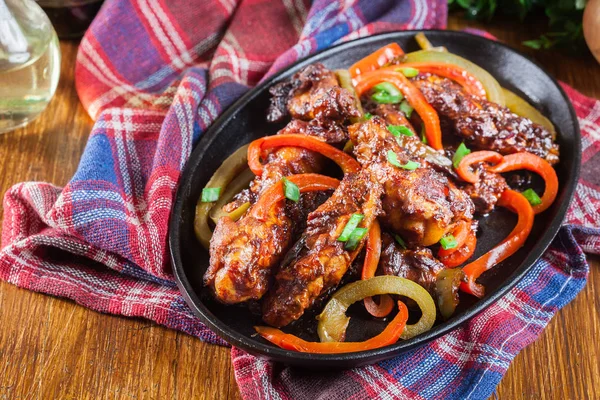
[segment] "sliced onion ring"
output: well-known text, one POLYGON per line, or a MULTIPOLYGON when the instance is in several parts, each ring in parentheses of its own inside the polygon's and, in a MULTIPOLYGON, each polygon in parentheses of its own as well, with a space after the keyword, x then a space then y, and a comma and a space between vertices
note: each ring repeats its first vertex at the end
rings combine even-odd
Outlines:
MULTIPOLYGON (((215 172, 205 187, 219 187, 223 193, 230 182, 247 167, 247 151, 249 144, 241 147, 228 157, 215 172)), ((208 215, 215 203, 203 203, 198 199, 195 212, 194 227, 196 236, 202 246, 208 249, 212 235, 212 231, 208 224, 208 215)))
POLYGON ((506 107, 510 109, 510 111, 520 116, 528 119, 535 123, 540 125, 547 129, 551 134, 554 141, 556 138, 556 131, 554 126, 550 120, 544 116, 536 109, 525 100, 514 93, 505 88, 502 88, 504 93, 506 103, 506 107))
POLYGON ((434 301, 429 293, 420 285, 407 279, 395 276, 379 276, 364 280, 356 281, 345 286, 335 293, 326 305, 323 311, 318 317, 318 334, 321 342, 344 341, 346 331, 350 318, 346 316, 346 312, 350 305, 367 297, 386 294, 394 294, 408 297, 416 302, 421 309, 422 315, 418 322, 411 325, 407 325, 401 336, 402 339, 408 339, 430 330, 436 320, 436 310, 434 301))

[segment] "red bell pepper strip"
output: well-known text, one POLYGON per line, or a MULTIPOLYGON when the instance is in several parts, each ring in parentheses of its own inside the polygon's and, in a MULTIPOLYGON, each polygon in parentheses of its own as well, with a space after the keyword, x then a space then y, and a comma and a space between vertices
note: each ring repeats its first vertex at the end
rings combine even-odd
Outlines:
POLYGON ((497 204, 510 210, 518 214, 518 221, 515 227, 509 235, 497 246, 476 260, 470 263, 463 268, 467 281, 461 284, 461 290, 481 298, 484 294, 484 287, 474 281, 483 273, 512 255, 522 246, 530 233, 533 225, 534 215, 534 211, 528 200, 521 193, 508 189, 502 194, 497 204))
POLYGON ((475 234, 472 230, 469 231, 465 241, 463 245, 454 252, 448 255, 444 256, 438 256, 439 260, 448 268, 453 268, 458 266, 462 264, 468 260, 473 254, 476 248, 477 239, 475 234))
POLYGON ((398 70, 402 68, 415 68, 421 73, 430 73, 438 76, 447 78, 454 81, 460 85, 469 93, 486 100, 486 92, 482 83, 474 76, 465 70, 455 65, 439 62, 413 62, 411 63, 404 63, 388 67, 385 69, 391 69, 398 70))
POLYGON ((324 142, 313 137, 299 134, 282 134, 280 135, 268 136, 260 138, 252 142, 248 148, 248 164, 251 171, 258 176, 262 175, 263 169, 263 165, 260 160, 263 151, 275 147, 300 147, 317 152, 331 159, 339 165, 345 173, 350 172, 356 172, 360 170, 360 165, 356 160, 346 153, 324 142))
POLYGON ((404 54, 403 51, 397 43, 391 43, 381 48, 352 65, 349 69, 350 74, 352 78, 364 73, 378 69, 388 64, 395 58, 404 54))
POLYGON ((557 195, 558 189, 558 180, 557 175, 553 167, 545 160, 533 154, 526 152, 505 155, 504 158, 499 164, 489 168, 489 172, 501 173, 518 170, 525 169, 538 174, 542 177, 545 183, 544 193, 541 197, 541 204, 533 206, 534 213, 538 214, 546 210, 554 201, 557 195))
POLYGON ((393 70, 386 69, 384 70, 377 70, 360 75, 356 79, 356 92, 359 97, 376 85, 383 82, 388 82, 396 86, 403 94, 410 105, 414 108, 421 118, 425 127, 425 134, 428 144, 435 149, 439 150, 443 149, 442 144, 442 136, 438 114, 427 102, 422 93, 401 73, 393 70))
MULTIPOLYGON (((301 193, 316 191, 332 190, 339 186, 339 180, 326 176, 318 174, 309 173, 307 174, 300 174, 287 177, 289 181, 297 185, 301 193)), ((251 214, 255 219, 263 220, 267 218, 269 210, 278 202, 285 199, 283 182, 279 181, 271 186, 262 194, 254 205, 251 210, 251 214)))
MULTIPOLYGON (((365 258, 361 275, 361 279, 365 280, 374 277, 377 269, 381 253, 381 230, 378 222, 375 220, 369 232, 366 244, 365 258)), ((385 317, 392 311, 394 304, 392 298, 388 295, 381 295, 379 305, 370 297, 365 298, 363 301, 365 307, 370 314, 375 317, 385 317)))
POLYGON ((468 223, 464 220, 458 222, 456 226, 452 231, 452 235, 453 235, 457 244, 456 246, 450 249, 443 249, 441 246, 438 252, 438 257, 444 257, 449 255, 453 253, 463 246, 471 230, 468 223))
POLYGON ((479 180, 479 176, 472 171, 471 167, 475 164, 483 162, 499 163, 503 160, 503 156, 499 153, 492 151, 477 151, 471 153, 464 156, 460 162, 456 171, 460 178, 465 181, 469 183, 475 184, 479 180))
POLYGON ((402 302, 398 302, 399 312, 394 318, 380 334, 372 338, 362 342, 309 342, 291 334, 287 334, 280 330, 275 328, 262 326, 254 326, 255 330, 264 338, 274 344, 284 349, 301 352, 327 354, 354 352, 370 350, 390 345, 396 343, 399 339, 405 327, 408 316, 408 309, 402 302))

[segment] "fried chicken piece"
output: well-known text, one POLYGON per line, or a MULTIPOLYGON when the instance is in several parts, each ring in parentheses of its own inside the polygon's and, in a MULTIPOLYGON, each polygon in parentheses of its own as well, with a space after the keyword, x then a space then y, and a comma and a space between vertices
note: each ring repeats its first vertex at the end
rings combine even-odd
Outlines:
POLYGON ((281 207, 274 207, 269 214, 266 221, 256 220, 250 212, 236 223, 226 216, 221 218, 216 227, 210 245, 210 263, 204 277, 204 284, 210 287, 216 299, 227 304, 232 304, 254 299, 260 299, 267 290, 272 266, 279 262, 282 254, 288 247, 292 237, 291 222, 288 216, 282 211, 281 207))
POLYGON ((382 104, 376 103, 367 99, 365 107, 371 114, 379 116, 384 120, 390 125, 398 125, 407 127, 415 136, 416 132, 411 124, 404 114, 404 113, 400 111, 396 105, 390 104, 382 104))
POLYGON ((480 214, 484 215, 492 211, 503 192, 508 188, 506 181, 501 175, 492 173, 486 170, 480 166, 478 169, 480 179, 474 184, 463 184, 462 189, 469 195, 475 206, 475 211, 480 214))
POLYGON ((430 249, 423 247, 418 247, 414 249, 404 249, 389 235, 385 233, 382 236, 382 249, 380 261, 380 265, 384 275, 393 275, 408 279, 417 283, 426 289, 430 293, 435 296, 435 285, 438 273, 445 268, 443 264, 434 257, 430 249))
MULTIPOLYGON (((378 117, 374 117, 370 120, 349 127, 350 137, 354 144, 354 153, 361 165, 373 172, 384 189, 382 204, 384 215, 380 220, 383 226, 402 236, 406 241, 416 246, 428 246, 436 243, 461 220, 472 221, 474 206, 468 195, 457 187, 443 174, 434 170, 424 158, 419 158, 419 154, 410 154, 406 149, 412 146, 401 147, 399 143, 388 130, 385 123, 378 117), (388 151, 395 152, 399 165, 405 165, 410 161, 418 161, 421 165, 412 171, 391 164, 388 158, 388 151)), ((405 141, 420 141, 416 136, 401 138, 405 141)))
POLYGON ((387 104, 379 104, 368 99, 365 106, 369 112, 383 118, 387 125, 403 126, 407 127, 412 133, 413 137, 403 135, 395 139, 406 153, 424 160, 433 168, 446 174, 452 177, 457 177, 453 169, 452 161, 442 153, 437 151, 424 143, 420 140, 418 140, 416 132, 410 122, 397 105, 387 104))
POLYGON ((559 160, 559 146, 553 142, 551 133, 543 127, 513 113, 507 108, 469 94, 457 84, 448 79, 426 74, 420 74, 413 82, 440 116, 443 124, 451 126, 455 134, 463 138, 468 146, 483 150, 492 150, 504 154, 509 154, 526 151, 545 159, 551 164, 556 164, 559 160))
POLYGON ((345 121, 352 117, 360 117, 360 112, 356 106, 354 97, 345 89, 341 88, 334 73, 326 68, 320 62, 310 65, 293 75, 291 79, 274 85, 269 91, 272 95, 271 102, 267 115, 267 119, 272 122, 280 122, 288 113, 294 118, 303 120, 322 119, 345 121))
MULTIPOLYGON (((205 285, 210 286, 216 298, 223 303, 235 303, 261 298, 267 290, 273 267, 277 265, 289 247, 294 233, 305 226, 306 215, 320 204, 321 195, 314 193, 306 193, 298 204, 280 204, 275 206, 267 221, 258 221, 252 217, 250 210, 237 223, 224 216, 218 221, 210 246, 210 264, 204 278, 205 285)), ((347 133, 343 124, 348 118, 359 114, 352 96, 346 90, 339 87, 335 74, 318 63, 305 68, 293 76, 290 82, 277 85, 271 89, 274 95, 270 114, 282 116, 284 112, 277 108, 287 107, 294 118, 279 134, 301 134, 318 137, 333 145, 339 145, 347 141, 347 133)), ((255 178, 248 189, 243 191, 224 207, 224 211, 230 212, 247 202, 254 204, 263 191, 288 175, 317 172, 323 168, 324 158, 318 154, 298 147, 281 147, 271 152, 267 157, 262 175, 255 178)))
POLYGON ((263 320, 271 326, 282 327, 301 317, 306 309, 310 308, 319 297, 333 287, 337 286, 353 261, 363 247, 364 238, 355 250, 345 250, 345 243, 337 240, 352 214, 359 213, 365 216, 360 226, 369 229, 380 210, 381 185, 375 181, 369 171, 364 170, 358 173, 346 174, 340 185, 328 200, 308 216, 307 226, 302 239, 302 248, 294 254, 291 260, 281 267, 275 278, 275 284, 265 297, 262 308, 263 312, 263 320))

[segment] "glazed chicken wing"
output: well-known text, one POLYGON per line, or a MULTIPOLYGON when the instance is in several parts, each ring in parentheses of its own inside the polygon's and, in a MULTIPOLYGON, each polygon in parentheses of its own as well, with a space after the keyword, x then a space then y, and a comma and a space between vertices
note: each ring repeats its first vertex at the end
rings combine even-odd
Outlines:
MULTIPOLYGON (((406 151, 411 146, 401 147, 396 139, 389 131, 382 119, 375 117, 363 123, 352 125, 349 129, 350 138, 355 143, 354 152, 362 166, 374 172, 384 189, 382 204, 384 214, 381 219, 381 225, 400 235, 413 245, 428 246, 436 243, 461 220, 471 221, 473 217, 473 204, 468 195, 457 187, 443 174, 432 169, 426 160, 406 151), (419 167, 415 169, 405 169, 401 167, 406 164, 410 161, 419 162, 419 167), (389 151, 394 153, 400 166, 392 165, 389 158, 389 151)), ((419 141, 418 137, 412 136, 401 139, 419 141)))
MULTIPOLYGON (((209 286, 218 300, 225 303, 237 303, 253 299, 260 299, 268 289, 273 267, 279 263, 283 254, 289 248, 294 232, 303 228, 306 215, 320 204, 321 195, 310 193, 303 196, 299 203, 287 204, 283 202, 274 206, 269 218, 264 221, 256 220, 249 211, 237 223, 224 216, 218 221, 210 246, 210 264, 204 278, 205 285, 209 286)), ((288 103, 292 115, 299 116, 298 110, 303 108, 318 117, 309 121, 293 120, 278 133, 283 134, 302 134, 318 137, 331 144, 337 145, 347 140, 347 133, 342 124, 348 116, 358 112, 353 104, 340 113, 320 111, 317 105, 326 103, 335 108, 335 104, 346 95, 338 93, 346 91, 338 86, 334 73, 322 67, 312 65, 297 74, 296 81, 301 81, 288 103), (325 94, 330 92, 327 88, 337 88, 328 102, 325 94), (340 121, 332 118, 336 116, 340 116, 340 121)), ((259 196, 268 188, 286 176, 320 171, 323 166, 323 157, 311 151, 295 147, 281 147, 270 153, 266 158, 263 173, 252 182, 249 189, 243 191, 230 203, 224 207, 224 211, 230 212, 247 202, 254 204, 259 196)))
POLYGON ((288 113, 294 118, 303 120, 320 119, 338 120, 342 122, 352 117, 360 117, 360 113, 356 106, 354 98, 347 90, 341 88, 334 73, 319 63, 315 63, 308 66, 294 75, 290 80, 276 84, 269 90, 272 95, 271 104, 267 116, 268 120, 274 122, 281 121, 288 113))
POLYGON ((448 79, 426 74, 421 74, 413 82, 420 90, 431 105, 439 114, 443 122, 451 126, 456 134, 464 139, 467 145, 483 150, 493 150, 505 155, 525 151, 530 152, 543 158, 551 164, 557 163, 559 159, 559 149, 557 144, 553 142, 551 133, 543 127, 513 113, 507 108, 472 95, 463 90, 460 86, 448 79))
POLYGON ((269 291, 263 302, 263 320, 273 326, 282 327, 299 318, 315 301, 319 296, 338 284, 361 249, 364 238, 354 250, 348 250, 345 242, 337 241, 347 222, 353 214, 361 214, 365 216, 359 227, 369 229, 380 210, 381 185, 375 181, 369 171, 364 170, 356 174, 347 174, 329 199, 308 216, 307 227, 303 236, 303 247, 291 261, 282 267, 276 275, 274 287, 269 291))
POLYGON ((438 273, 445 268, 443 264, 434 257, 430 249, 424 247, 420 247, 415 249, 408 249, 402 248, 389 234, 382 234, 382 249, 380 261, 380 265, 384 275, 393 275, 408 279, 417 283, 422 286, 433 295, 435 295, 435 285, 438 273))

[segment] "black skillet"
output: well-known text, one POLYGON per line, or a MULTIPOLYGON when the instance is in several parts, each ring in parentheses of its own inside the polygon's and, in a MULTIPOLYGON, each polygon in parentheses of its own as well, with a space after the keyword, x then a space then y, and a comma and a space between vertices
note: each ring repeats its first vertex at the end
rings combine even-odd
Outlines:
MULTIPOLYGON (((263 322, 243 306, 224 306, 214 301, 202 285, 202 277, 208 265, 208 253, 195 239, 193 227, 194 209, 202 189, 221 162, 237 148, 261 136, 274 134, 280 127, 267 123, 265 117, 269 99, 268 89, 272 84, 288 77, 308 64, 321 61, 329 69, 344 68, 386 44, 396 41, 407 52, 417 50, 413 30, 376 35, 341 44, 304 59, 269 79, 245 95, 229 108, 201 138, 183 172, 179 185, 169 227, 169 241, 174 272, 179 287, 188 304, 196 315, 216 333, 231 344, 254 354, 285 363, 313 368, 336 367, 346 368, 384 360, 415 348, 450 331, 485 309, 509 290, 528 272, 553 239, 560 227, 575 189, 579 173, 581 153, 579 129, 575 113, 566 95, 555 80, 536 64, 514 50, 500 43, 466 33, 446 31, 426 31, 427 36, 434 45, 447 47, 450 52, 463 56, 487 70, 504 86, 525 98, 553 122, 557 129, 562 158, 556 169, 559 180, 558 197, 550 209, 535 218, 534 228, 524 247, 503 263, 482 276, 480 280, 486 287, 486 297, 476 302, 471 296, 463 295, 457 313, 447 322, 439 321, 431 330, 417 337, 383 348, 363 352, 329 355, 299 353, 281 349, 256 336, 253 326, 263 322)), ((480 222, 477 256, 491 248, 510 232, 517 218, 508 212, 498 209, 480 222)), ((348 312, 352 318, 348 332, 348 340, 363 340, 381 331, 386 322, 376 320, 365 313, 360 306, 352 306, 348 312)), ((305 317, 287 331, 309 340, 317 340, 315 314, 305 317)))

